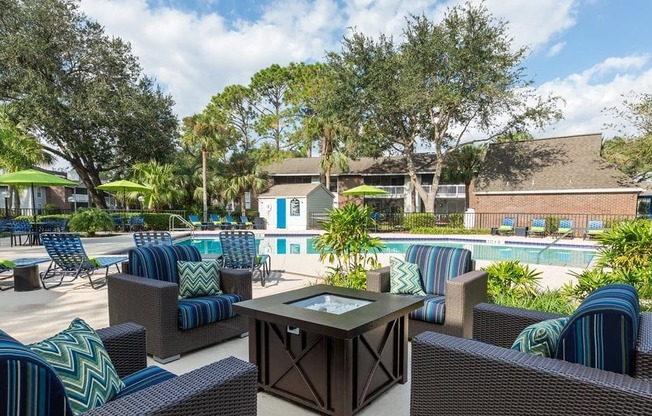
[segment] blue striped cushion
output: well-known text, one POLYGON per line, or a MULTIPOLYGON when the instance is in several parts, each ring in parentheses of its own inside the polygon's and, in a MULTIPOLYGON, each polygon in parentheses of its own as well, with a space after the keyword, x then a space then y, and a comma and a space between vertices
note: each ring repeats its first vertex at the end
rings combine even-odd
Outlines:
POLYGON ((419 267, 422 279, 422 287, 427 294, 441 295, 445 295, 446 285, 446 281, 465 273, 471 271, 471 253, 468 249, 423 245, 410 245, 406 251, 405 256, 405 260, 411 263, 416 263, 419 267))
POLYGON ((221 294, 223 295, 182 299, 178 300, 179 320, 179 329, 185 330, 226 319, 234 316, 232 304, 241 301, 240 296, 235 294, 221 294))
POLYGON ((176 375, 158 366, 149 366, 130 375, 123 378, 125 386, 112 400, 116 400, 122 397, 126 396, 148 387, 176 377, 176 375))
POLYGON ((0 412, 4 415, 65 416, 73 416, 62 382, 53 368, 41 357, 25 346, 0 330, 0 412))
POLYGON ((171 282, 179 284, 177 261, 201 261, 201 256, 197 248, 193 246, 143 246, 129 251, 130 274, 138 276, 171 282))
POLYGON ((634 351, 638 333, 639 317, 639 302, 637 292, 632 286, 624 284, 614 284, 601 287, 589 295, 573 314, 562 332, 557 346, 556 357, 570 362, 582 364, 587 366, 629 375, 633 375, 634 351))
POLYGON ((439 324, 444 324, 445 320, 445 296, 431 295, 427 295, 424 299, 424 305, 418 309, 410 312, 409 317, 412 319, 439 324))

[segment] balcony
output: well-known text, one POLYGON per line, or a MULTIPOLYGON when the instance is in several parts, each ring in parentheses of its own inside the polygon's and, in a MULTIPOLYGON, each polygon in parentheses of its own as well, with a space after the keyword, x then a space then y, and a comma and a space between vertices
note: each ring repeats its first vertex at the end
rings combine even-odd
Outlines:
MULTIPOLYGON (((438 187, 437 198, 456 198, 465 199, 465 185, 439 185, 438 187)), ((376 186, 377 188, 382 189, 388 192, 388 195, 377 195, 373 197, 398 198, 404 198, 408 193, 409 187, 407 186, 376 186)), ((432 185, 422 185, 426 192, 430 192, 432 185)))

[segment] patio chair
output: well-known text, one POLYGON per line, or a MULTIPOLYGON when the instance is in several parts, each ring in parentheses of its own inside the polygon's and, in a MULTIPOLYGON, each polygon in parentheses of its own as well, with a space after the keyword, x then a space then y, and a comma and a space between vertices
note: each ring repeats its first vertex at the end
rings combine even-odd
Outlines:
POLYGON ((572 232, 573 226, 573 220, 567 219, 560 219, 558 227, 554 234, 556 238, 557 237, 560 237, 568 235, 571 239, 574 238, 574 232, 572 232))
POLYGON ((21 245, 25 245, 29 244, 30 246, 38 242, 38 232, 32 229, 31 223, 27 220, 13 220, 10 224, 10 246, 21 245), (25 241, 23 242, 23 237, 25 237, 25 241))
MULTIPOLYGON (((104 350, 124 386, 116 395, 100 406, 82 414, 89 416, 98 415, 183 415, 194 416, 210 414, 255 416, 257 412, 257 369, 255 365, 233 357, 228 357, 178 376, 158 366, 147 366, 145 328, 132 322, 95 330, 100 340, 104 350)), ((0 392, 0 415, 73 415, 70 399, 59 374, 42 356, 4 332, 0 330, 0 368, 4 369, 0 392)), ((92 383, 101 384, 101 375, 91 370, 78 372, 79 381, 89 388, 79 390, 90 393, 92 383)), ((104 354, 90 356, 85 352, 74 357, 95 364, 95 356, 104 357, 102 370, 106 371, 108 364, 104 354)), ((98 344, 97 338, 91 334, 85 336, 76 334, 77 338, 92 340, 94 345, 98 344)), ((77 391, 76 398, 84 397, 77 391)))
POLYGON ((210 222, 216 227, 220 227, 222 223, 222 222, 219 215, 212 213, 214 214, 210 214, 210 222))
POLYGON ((513 416, 526 414, 607 416, 615 414, 638 415, 650 414, 652 407, 652 313, 645 312, 638 314, 638 320, 629 312, 623 312, 633 305, 621 299, 609 305, 615 298, 606 295, 604 286, 600 294, 606 302, 601 303, 597 295, 587 299, 569 319, 561 333, 554 353, 577 352, 587 358, 596 358, 595 365, 585 365, 571 359, 535 355, 510 348, 521 332, 528 326, 564 316, 550 313, 483 303, 474 308, 473 339, 462 339, 432 332, 424 332, 412 340, 411 416, 436 414, 461 415, 513 416), (608 360, 619 366, 628 362, 633 365, 633 372, 629 375, 601 368, 608 360), (627 323, 619 329, 602 327, 609 318, 611 323, 627 323), (572 348, 567 335, 586 344, 572 348), (623 359, 623 345, 630 345, 629 359, 623 359), (610 336, 601 337, 602 332, 610 336))
POLYGON ((172 246, 172 238, 169 232, 155 231, 150 231, 148 232, 135 232, 133 236, 136 247, 155 245, 159 245, 172 246))
POLYGON ((129 224, 128 226, 131 231, 142 231, 142 230, 144 226, 144 217, 140 216, 131 216, 129 220, 129 224))
POLYGON ((122 217, 112 217, 112 219, 114 226, 114 231, 126 231, 125 224, 122 217))
POLYGON ((530 235, 536 235, 541 237, 545 237, 546 235, 546 220, 541 218, 537 218, 532 220, 532 223, 528 233, 530 235))
POLYGON ((514 232, 515 219, 512 217, 507 217, 505 218, 504 218, 500 227, 498 227, 498 234, 513 234, 514 232))
POLYGON ((271 257, 266 254, 258 254, 256 244, 255 235, 252 231, 234 230, 228 230, 219 232, 219 237, 221 246, 223 259, 225 268, 236 269, 247 269, 251 270, 252 274, 257 270, 261 277, 261 286, 265 286, 265 278, 269 275, 271 268, 271 257))
POLYGON ((194 228, 196 228, 203 229, 203 225, 200 219, 197 215, 189 215, 188 218, 189 221, 194 228))
POLYGON ((87 277, 91 285, 94 289, 98 289, 106 284, 106 278, 110 266, 114 266, 120 271, 119 264, 128 258, 125 256, 110 256, 90 258, 86 253, 84 249, 79 235, 74 233, 41 233, 41 240, 48 255, 50 256, 51 262, 46 271, 39 274, 43 288, 47 290, 53 287, 57 287, 63 283, 65 278, 70 278, 65 282, 70 282, 79 277, 87 277), (107 269, 104 278, 94 281, 92 278, 94 272, 101 269, 107 269), (57 280, 58 277, 58 282, 48 286, 49 281, 57 280))
POLYGON ((224 218, 224 223, 228 225, 232 228, 235 227, 237 228, 239 225, 240 224, 236 221, 234 219, 231 215, 226 215, 224 218))
MULTIPOLYGON (((487 289, 487 275, 485 271, 474 270, 474 263, 471 258, 471 253, 468 249, 423 245, 410 245, 405 254, 405 261, 394 268, 396 274, 404 274, 406 269, 412 269, 416 275, 415 279, 421 287, 420 295, 406 294, 402 296, 421 296, 424 300, 424 306, 410 313, 408 331, 411 338, 424 331, 436 331, 460 337, 471 337, 473 328, 473 308, 476 304, 486 301, 487 289)), ((392 279, 400 280, 402 276, 392 276, 391 265, 367 272, 367 290, 378 292, 403 292, 399 290, 392 290, 392 279)))
POLYGON ((585 240, 588 238, 593 238, 604 233, 604 224, 602 220, 589 220, 588 223, 587 228, 584 233, 583 238, 585 240))
POLYGON ((242 215, 240 218, 240 225, 244 228, 248 229, 253 228, 253 224, 248 218, 246 215, 242 215))

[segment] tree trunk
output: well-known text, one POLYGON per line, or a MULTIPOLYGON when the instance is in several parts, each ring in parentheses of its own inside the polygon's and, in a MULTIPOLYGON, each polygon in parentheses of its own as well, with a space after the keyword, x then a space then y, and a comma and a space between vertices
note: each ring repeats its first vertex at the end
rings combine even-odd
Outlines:
POLYGON ((203 187, 202 191, 203 213, 203 222, 207 222, 208 201, 207 194, 207 152, 204 150, 202 150, 202 187, 203 187))

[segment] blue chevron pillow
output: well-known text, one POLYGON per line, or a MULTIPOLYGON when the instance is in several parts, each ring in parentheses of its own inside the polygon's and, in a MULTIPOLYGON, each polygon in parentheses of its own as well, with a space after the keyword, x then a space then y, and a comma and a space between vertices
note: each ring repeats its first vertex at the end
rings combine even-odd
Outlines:
POLYGON ((417 264, 411 263, 395 257, 390 257, 390 293, 399 294, 403 294, 426 295, 422 287, 419 268, 417 264))
POLYGON ((120 379, 100 338, 94 330, 80 318, 75 318, 67 329, 43 341, 29 345, 30 349, 48 362, 58 374, 62 382, 72 410, 74 414, 80 414, 102 405, 110 400, 125 386, 120 379))
POLYGON ((216 260, 198 262, 178 261, 177 263, 179 274, 179 296, 182 298, 189 298, 201 296, 209 296, 222 294, 219 277, 220 273, 219 265, 216 260))
POLYGON ((547 320, 530 325, 523 329, 512 345, 511 349, 536 355, 547 357, 553 357, 555 353, 560 336, 570 317, 563 317, 561 318, 547 320))

